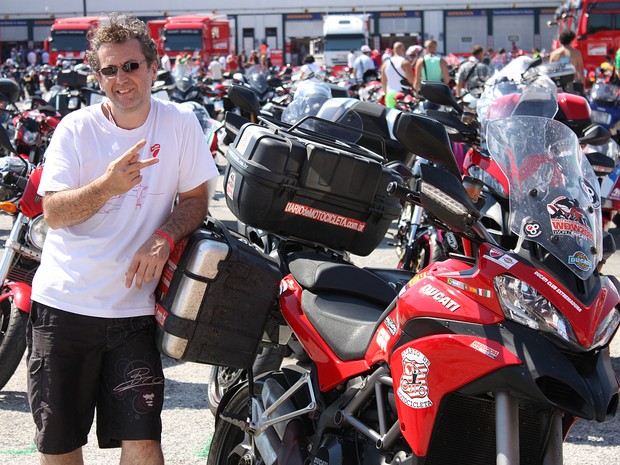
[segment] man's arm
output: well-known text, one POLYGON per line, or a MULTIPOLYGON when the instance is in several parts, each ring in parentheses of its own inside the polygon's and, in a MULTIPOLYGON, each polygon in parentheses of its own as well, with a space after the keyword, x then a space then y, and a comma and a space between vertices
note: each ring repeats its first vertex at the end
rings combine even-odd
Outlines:
POLYGON ((122 156, 110 163, 105 173, 101 176, 82 187, 47 193, 43 199, 44 217, 50 228, 56 229, 81 223, 87 220, 100 210, 112 196, 124 194, 142 181, 141 169, 158 163, 158 158, 153 158, 143 161, 139 161, 139 150, 145 145, 146 141, 142 140, 125 152, 122 156))
POLYGON ((410 62, 406 59, 402 61, 401 67, 405 74, 405 76, 408 82, 412 85, 414 84, 414 75, 411 62, 410 62))
POLYGON ((586 79, 585 79, 583 58, 581 54, 578 50, 576 50, 572 53, 574 53, 574 64, 576 72, 575 71, 576 76, 576 80, 585 84, 586 79))
MULTIPOLYGON (((190 234, 203 222, 207 214, 208 200, 208 185, 204 183, 187 192, 179 194, 179 203, 173 210, 164 224, 158 229, 167 235, 176 243, 190 234)), ((126 275, 126 280, 125 284, 128 289, 134 281, 137 288, 141 288, 143 283, 160 279, 165 264, 171 251, 168 241, 160 235, 153 233, 134 255, 126 275)))
POLYGON ((421 86, 422 76, 423 63, 423 59, 422 57, 417 60, 415 68, 416 68, 415 76, 414 81, 414 91, 419 92, 421 86))
POLYGON ((385 96, 387 96, 387 76, 385 72, 385 67, 386 69, 387 62, 384 62, 381 67, 380 71, 381 75, 381 80, 383 91, 385 96))

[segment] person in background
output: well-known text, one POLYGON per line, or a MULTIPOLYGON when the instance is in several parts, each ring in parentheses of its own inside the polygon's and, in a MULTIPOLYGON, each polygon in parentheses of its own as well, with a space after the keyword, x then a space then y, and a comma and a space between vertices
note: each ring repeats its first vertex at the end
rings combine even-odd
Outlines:
POLYGON ((304 63, 301 68, 301 75, 300 80, 312 79, 316 80, 320 80, 320 73, 321 69, 319 65, 315 63, 315 59, 313 55, 309 54, 304 57, 304 63))
POLYGON ((237 58, 237 62, 239 71, 243 73, 245 69, 248 64, 248 58, 246 54, 245 50, 241 50, 241 51, 237 58))
POLYGON ((355 60, 357 57, 355 50, 352 50, 348 53, 347 58, 347 65, 349 72, 352 77, 354 77, 354 66, 355 60))
POLYGON ((27 330, 29 402, 36 427, 35 441, 43 465, 83 465, 82 447, 86 442, 96 412, 97 436, 100 448, 121 448, 120 465, 163 465, 164 459, 161 447, 161 414, 164 398, 164 373, 156 344, 155 289, 174 245, 194 231, 204 220, 207 210, 207 181, 218 173, 198 120, 189 108, 151 97, 151 87, 158 69, 157 46, 144 22, 132 16, 113 15, 92 34, 87 59, 108 100, 72 112, 60 122, 45 153, 46 163, 38 191, 49 228, 40 264, 33 281, 31 311, 27 330))
POLYGON ((373 61, 375 65, 375 69, 380 69, 383 62, 381 53, 377 49, 373 49, 371 53, 371 58, 373 61))
POLYGON ((362 83, 371 78, 376 76, 376 71, 375 64, 370 56, 372 51, 368 45, 362 45, 360 50, 361 54, 356 59, 353 66, 354 70, 354 74, 355 78, 358 83, 362 83))
POLYGON ((218 82, 222 80, 223 76, 223 68, 221 63, 218 57, 214 57, 208 66, 209 75, 214 82, 218 82))
POLYGON ((386 48, 382 56, 382 63, 386 61, 393 56, 393 52, 391 48, 387 47, 389 48, 386 48))
POLYGON ((171 71, 172 68, 171 61, 169 56, 165 51, 164 54, 161 58, 160 63, 162 69, 167 71, 171 71))
POLYGON ((413 86, 414 77, 411 64, 405 56, 405 49, 403 43, 399 42, 394 42, 393 47, 394 55, 386 60, 382 65, 381 70, 381 77, 382 85, 385 97, 385 105, 390 108, 396 108, 395 95, 402 90, 404 80, 413 86))
POLYGON ((414 89, 419 92, 422 81, 432 81, 443 82, 447 85, 450 81, 448 66, 445 60, 436 54, 437 47, 437 43, 434 39, 430 39, 425 42, 425 52, 417 61, 415 67, 416 68, 415 72, 414 89))
POLYGON ((412 71, 415 80, 415 65, 418 59, 421 55, 423 51, 422 46, 418 45, 412 45, 407 48, 405 54, 408 60, 412 66, 412 71))
POLYGON ((237 57, 233 49, 230 54, 227 56, 226 61, 226 71, 229 73, 233 73, 237 72, 238 68, 237 57))
POLYGON ((582 55, 580 51, 572 47, 572 43, 575 39, 576 35, 574 31, 570 29, 566 29, 560 34, 559 39, 561 46, 552 52, 549 57, 549 62, 560 62, 571 63, 575 69, 575 81, 585 84, 584 64, 582 55))
POLYGON ((490 71, 487 65, 483 63, 484 55, 484 48, 480 45, 475 45, 472 49, 472 53, 468 60, 461 64, 458 74, 455 94, 458 98, 466 91, 470 92, 473 89, 480 89, 483 87, 484 83, 490 76, 490 71))

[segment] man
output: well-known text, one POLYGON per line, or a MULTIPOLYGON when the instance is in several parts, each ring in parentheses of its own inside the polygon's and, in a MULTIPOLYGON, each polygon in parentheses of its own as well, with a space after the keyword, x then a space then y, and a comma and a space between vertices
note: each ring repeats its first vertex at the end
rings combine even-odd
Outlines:
POLYGON ((566 29, 560 34, 559 39, 561 46, 552 52, 549 57, 549 62, 564 62, 571 63, 575 69, 575 81, 579 82, 585 85, 585 79, 583 58, 580 51, 573 48, 571 44, 575 39, 576 35, 574 31, 569 29, 566 29))
POLYGON ((450 82, 449 70, 446 61, 436 54, 437 43, 434 39, 430 39, 425 42, 425 51, 422 57, 418 58, 415 67, 415 72, 414 89, 419 92, 422 81, 432 81, 443 82, 447 84, 450 82))
POLYGON ((354 65, 355 60, 357 56, 355 52, 355 50, 352 50, 348 53, 347 58, 347 66, 349 69, 349 73, 353 73, 354 65))
POLYGON ((408 59, 405 56, 405 48, 403 43, 396 41, 393 45, 393 56, 388 58, 382 65, 381 70, 381 77, 382 85, 385 97, 385 105, 389 108, 396 108, 395 95, 402 90, 403 80, 412 85, 414 81, 412 66, 408 59))
POLYGON ((220 82, 223 77, 223 68, 221 63, 218 57, 214 57, 209 64, 208 69, 211 79, 215 82, 220 82))
POLYGON ((460 66, 457 81, 457 85, 455 93, 457 97, 461 96, 464 92, 464 90, 470 92, 474 89, 478 89, 481 90, 484 85, 484 83, 490 76, 490 71, 487 65, 483 63, 484 57, 484 48, 480 45, 475 45, 472 49, 472 54, 470 58, 460 66))
POLYGON ((157 49, 146 24, 136 18, 113 16, 93 34, 87 59, 108 99, 72 113, 58 125, 46 154, 46 164, 38 192, 42 197, 45 218, 50 227, 39 268, 34 279, 28 335, 29 400, 36 427, 35 441, 44 465, 83 465, 82 451, 96 410, 99 447, 121 447, 120 465, 162 465, 164 461, 160 443, 164 380, 160 357, 155 343, 154 290, 174 245, 197 228, 205 217, 207 206, 206 180, 218 174, 199 124, 192 112, 181 106, 150 97, 158 66, 157 49))
POLYGON ((362 45, 360 50, 361 54, 355 59, 354 64, 354 70, 355 78, 358 83, 363 83, 367 79, 373 76, 376 76, 376 70, 374 61, 370 57, 372 51, 368 45, 362 45))

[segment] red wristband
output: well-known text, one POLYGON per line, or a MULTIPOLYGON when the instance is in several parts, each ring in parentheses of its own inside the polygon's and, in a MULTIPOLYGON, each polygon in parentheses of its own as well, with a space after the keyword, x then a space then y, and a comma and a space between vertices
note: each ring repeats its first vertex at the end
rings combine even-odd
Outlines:
POLYGON ((164 231, 157 229, 159 230, 154 231, 154 234, 158 235, 165 239, 168 243, 170 248, 170 252, 174 251, 175 246, 174 242, 170 236, 166 233, 164 231))

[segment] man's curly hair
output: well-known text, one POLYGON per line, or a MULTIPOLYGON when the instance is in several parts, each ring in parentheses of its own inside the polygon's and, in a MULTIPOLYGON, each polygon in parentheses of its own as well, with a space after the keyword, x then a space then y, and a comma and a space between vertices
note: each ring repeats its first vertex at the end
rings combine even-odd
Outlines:
POLYGON ((89 34, 89 39, 91 48, 86 54, 86 60, 93 70, 99 71, 100 67, 98 53, 101 47, 107 44, 121 44, 133 39, 137 39, 140 43, 141 49, 149 66, 153 63, 158 63, 157 45, 151 37, 147 25, 141 20, 135 17, 122 15, 118 13, 109 14, 109 19, 89 34))

